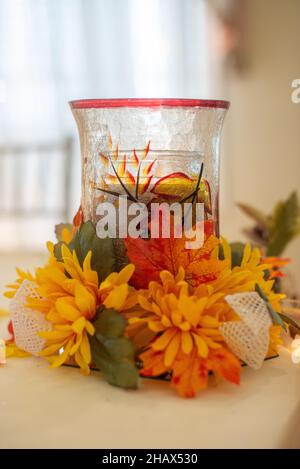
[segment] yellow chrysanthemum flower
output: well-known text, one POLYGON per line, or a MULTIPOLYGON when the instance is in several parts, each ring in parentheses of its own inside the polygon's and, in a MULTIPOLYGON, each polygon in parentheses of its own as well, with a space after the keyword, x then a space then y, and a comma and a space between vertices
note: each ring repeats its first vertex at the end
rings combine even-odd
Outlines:
POLYGON ((18 276, 16 280, 13 284, 6 285, 6 287, 10 289, 10 290, 4 293, 4 296, 10 299, 14 297, 22 284, 24 280, 34 281, 35 279, 33 275, 28 271, 24 271, 20 268, 16 268, 16 269, 18 276))
POLYGON ((92 359, 88 335, 92 336, 95 331, 92 322, 96 315, 98 307, 103 305, 107 308, 112 308, 118 311, 126 310, 136 303, 136 296, 133 288, 128 287, 128 282, 134 270, 134 265, 128 265, 120 272, 111 274, 99 284, 98 273, 91 268, 92 251, 88 252, 81 267, 75 252, 70 250, 67 246, 62 245, 62 260, 58 261, 52 254, 53 245, 48 245, 51 255, 48 263, 45 267, 37 269, 35 279, 37 290, 41 298, 28 298, 27 304, 32 309, 42 312, 48 321, 54 326, 52 331, 42 332, 38 334, 47 341, 46 346, 40 354, 48 359, 51 363, 51 367, 57 367, 72 360, 76 362, 84 374, 88 374, 90 364, 92 359))
MULTIPOLYGON (((67 246, 62 245, 62 261, 58 262, 54 256, 51 256, 47 265, 41 268, 36 269, 35 281, 38 287, 38 292, 43 299, 31 298, 28 299, 28 306, 35 310, 45 313, 48 320, 54 322, 63 323, 64 321, 60 316, 56 314, 54 307, 57 299, 75 295, 76 287, 80 286, 85 288, 87 294, 93 296, 96 304, 98 295, 98 275, 96 271, 92 270, 91 265, 91 251, 87 254, 82 267, 79 262, 75 251, 71 252, 67 246)), ((50 253, 52 248, 49 242, 50 253)))
POLYGON ((112 273, 100 284, 99 291, 100 302, 107 308, 112 308, 118 311, 125 311, 133 307, 137 302, 137 293, 134 289, 129 287, 128 284, 129 281, 134 272, 135 268, 133 264, 129 264, 120 271, 119 273, 115 272, 112 273))
POLYGON ((96 314, 96 302, 94 296, 82 285, 77 285, 75 289, 75 296, 67 296, 58 298, 55 302, 54 306, 48 314, 46 318, 53 323, 53 330, 46 332, 40 332, 39 335, 47 340, 47 345, 39 355, 46 357, 51 361, 51 367, 57 367, 65 363, 73 356, 75 361, 81 369, 84 374, 89 374, 89 366, 91 362, 91 354, 88 334, 93 335, 95 331, 94 327, 90 321, 96 314), (61 354, 57 355, 60 350, 61 354))
POLYGON ((232 257, 231 248, 225 239, 222 239, 222 244, 226 266, 217 279, 211 283, 215 293, 216 292, 223 293, 224 296, 240 292, 255 291, 255 285, 258 283, 268 299, 270 303, 276 311, 281 311, 280 301, 285 297, 285 295, 276 293, 272 290, 274 284, 274 280, 265 280, 265 271, 271 267, 270 265, 262 262, 262 255, 259 248, 251 248, 250 244, 247 244, 244 249, 241 265, 232 267, 232 257))

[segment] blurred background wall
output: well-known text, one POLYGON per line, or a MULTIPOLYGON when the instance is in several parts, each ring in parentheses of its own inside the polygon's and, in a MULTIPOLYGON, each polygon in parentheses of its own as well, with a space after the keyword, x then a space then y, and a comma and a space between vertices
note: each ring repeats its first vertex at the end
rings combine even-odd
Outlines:
MULTIPOLYGON (((268 212, 279 199, 287 197, 292 190, 299 189, 300 169, 300 106, 291 102, 291 82, 300 76, 299 32, 300 16, 300 0, 0 0, 0 255, 21 250, 40 252, 46 239, 53 238, 53 224, 73 214, 80 201, 80 160, 75 123, 66 102, 71 99, 93 97, 165 97, 228 98, 232 104, 225 122, 221 172, 222 232, 232 240, 242 238, 241 229, 251 223, 236 207, 236 202, 246 202, 268 212)), ((299 239, 293 242, 288 252, 294 259, 292 270, 300 276, 299 239)))
MULTIPOLYGON (((292 89, 291 85, 293 80, 300 77, 300 2, 296 0, 249 0, 244 2, 243 19, 243 38, 240 52, 242 60, 241 69, 227 70, 225 82, 228 96, 232 103, 225 126, 225 142, 223 156, 223 188, 227 197, 223 198, 224 207, 222 219, 223 232, 231 239, 241 239, 241 228, 251 223, 234 204, 238 201, 249 203, 268 213, 277 201, 286 198, 295 188, 300 194, 300 104, 294 104, 291 99, 292 89)), ((298 287, 300 280, 300 238, 292 242, 286 253, 294 259, 289 269, 298 276, 298 287)))

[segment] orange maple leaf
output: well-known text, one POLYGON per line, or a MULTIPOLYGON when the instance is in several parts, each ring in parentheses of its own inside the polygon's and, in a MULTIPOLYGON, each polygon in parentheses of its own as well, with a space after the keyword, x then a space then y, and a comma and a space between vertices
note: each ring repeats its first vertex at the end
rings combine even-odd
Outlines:
POLYGON ((218 238, 211 234, 212 225, 206 222, 205 227, 206 238, 202 247, 198 249, 186 249, 185 244, 187 240, 185 237, 179 238, 172 237, 168 238, 152 238, 148 240, 140 238, 136 239, 130 238, 125 239, 125 244, 127 251, 127 256, 131 262, 135 265, 135 271, 132 280, 132 285, 138 288, 147 288, 149 281, 155 280, 159 281, 159 273, 163 270, 168 270, 175 276, 181 266, 185 269, 186 275, 185 280, 192 286, 197 286, 200 284, 214 281, 225 267, 224 261, 219 260, 215 252, 216 248, 219 244, 218 238))

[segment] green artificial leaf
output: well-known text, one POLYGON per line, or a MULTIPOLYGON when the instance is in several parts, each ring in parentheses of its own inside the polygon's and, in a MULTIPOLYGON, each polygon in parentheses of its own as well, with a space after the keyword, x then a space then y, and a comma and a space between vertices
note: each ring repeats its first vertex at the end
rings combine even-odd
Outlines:
POLYGON ((72 232, 73 226, 71 223, 61 223, 56 225, 55 226, 55 235, 58 242, 61 242, 62 240, 62 232, 65 228, 66 229, 70 232, 72 232))
MULTIPOLYGON (((97 236, 95 227, 91 221, 89 221, 82 224, 79 228, 68 246, 71 251, 75 250, 80 265, 82 266, 85 258, 89 251, 92 251, 91 266, 98 274, 99 282, 103 281, 112 271, 119 271, 114 248, 114 240, 110 238, 101 239, 97 236)), ((54 245, 54 255, 58 261, 62 261, 62 256, 61 249, 62 245, 67 245, 62 240, 54 245)), ((124 265, 122 267, 128 263, 124 261, 124 265)))
POLYGON ((100 312, 98 309, 98 316, 96 320, 93 324, 96 330, 96 336, 99 330, 99 333, 107 338, 115 338, 120 337, 123 335, 126 325, 126 321, 124 317, 119 313, 115 310, 111 308, 107 309, 103 307, 100 307, 100 312))
POLYGON ((268 299, 259 284, 255 283, 255 290, 259 295, 265 302, 272 320, 273 324, 277 324, 281 326, 285 331, 287 330, 285 325, 279 313, 274 310, 272 306, 269 302, 268 299))
POLYGON ((236 266, 240 266, 242 262, 244 252, 245 244, 246 243, 238 242, 232 242, 230 244, 232 255, 232 260, 231 258, 232 264, 232 268, 236 266))
POLYGON ((238 207, 247 215, 253 219, 259 227, 263 230, 268 230, 269 228, 269 224, 270 222, 269 217, 264 214, 259 210, 247 204, 243 203, 237 203, 238 207))
MULTIPOLYGON (((245 244, 241 242, 232 242, 231 244, 230 242, 231 254, 231 258, 232 268, 236 266, 240 266, 243 258, 244 248, 245 248, 245 244)), ((224 254, 222 245, 221 244, 219 254, 219 258, 224 261, 224 254)))
POLYGON ((297 193, 293 192, 286 201, 278 203, 273 211, 270 231, 269 242, 267 248, 267 256, 280 256, 290 241, 300 233, 300 208, 298 200, 297 193))
POLYGON ((96 365, 102 372, 106 380, 109 384, 125 388, 136 388, 138 384, 138 379, 139 375, 135 364, 134 353, 134 347, 131 341, 127 338, 123 337, 126 325, 126 321, 122 315, 113 309, 105 309, 101 308, 94 324, 96 331, 94 336, 90 338, 92 354, 92 358, 96 365))
POLYGON ((84 260, 90 249, 92 252, 91 266, 93 270, 97 271, 100 283, 115 269, 115 264, 116 262, 113 241, 113 239, 107 238, 102 239, 97 236, 95 227, 91 221, 87 221, 80 226, 72 240, 69 244, 69 248, 75 251, 80 264, 83 265, 84 260))
POLYGON ((57 261, 61 262, 62 260, 62 254, 61 249, 62 245, 66 245, 66 243, 60 241, 54 245, 54 255, 57 260, 57 261))

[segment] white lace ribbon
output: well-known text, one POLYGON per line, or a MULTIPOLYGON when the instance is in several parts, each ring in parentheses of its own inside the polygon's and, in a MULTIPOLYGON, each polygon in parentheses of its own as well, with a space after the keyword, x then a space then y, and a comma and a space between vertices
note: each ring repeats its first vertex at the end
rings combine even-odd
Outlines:
POLYGON ((51 323, 46 320, 44 315, 41 313, 25 306, 26 305, 27 297, 30 297, 42 299, 37 291, 37 287, 35 283, 27 280, 25 280, 20 287, 12 301, 11 300, 9 309, 10 309, 16 345, 21 349, 33 355, 37 355, 45 346, 45 339, 39 337, 37 333, 43 331, 48 331, 52 329, 51 323))
POLYGON ((221 325, 220 330, 228 346, 234 354, 250 367, 256 369, 260 369, 268 352, 269 344, 269 330, 272 323, 268 309, 263 299, 255 292, 248 292, 246 293, 239 293, 232 295, 227 295, 225 298, 227 302, 233 309, 240 318, 240 321, 232 321, 226 322, 221 325))

